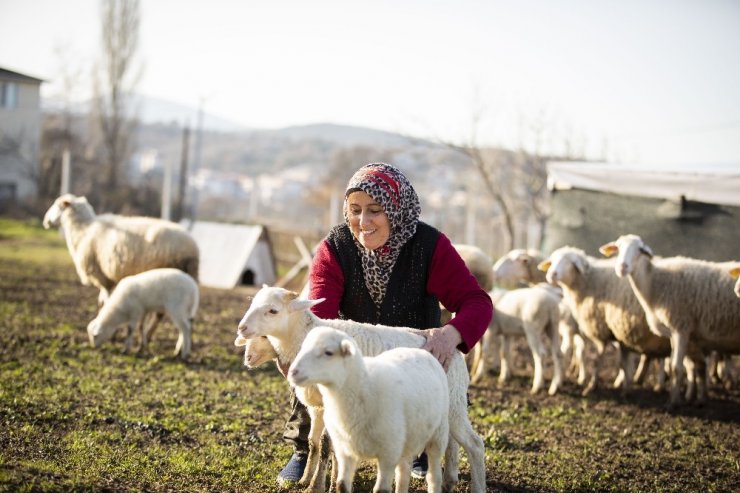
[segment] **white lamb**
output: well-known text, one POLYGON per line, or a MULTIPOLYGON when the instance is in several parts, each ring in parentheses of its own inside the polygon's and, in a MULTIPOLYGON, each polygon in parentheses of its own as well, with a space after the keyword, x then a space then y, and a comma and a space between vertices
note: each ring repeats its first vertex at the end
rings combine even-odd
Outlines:
MULTIPOLYGON (((250 306, 239 324, 235 344, 242 347, 248 339, 259 336, 267 336, 277 354, 280 365, 289 365, 295 358, 306 335, 316 326, 328 326, 347 333, 354 338, 363 354, 371 357, 396 347, 408 347, 421 348, 427 339, 414 329, 360 323, 348 320, 331 320, 321 319, 310 312, 310 307, 324 300, 301 300, 296 293, 281 288, 264 286, 254 297, 250 306)), ((484 446, 482 440, 472 427, 467 412, 467 393, 469 377, 462 354, 458 352, 452 361, 447 372, 449 391, 449 419, 450 437, 445 455, 443 489, 451 492, 458 479, 458 443, 466 451, 471 470, 471 489, 473 493, 482 493, 486 490, 485 477, 484 446)), ((320 401, 305 402, 311 415, 312 423, 309 439, 309 459, 301 484, 309 481, 319 491, 323 491, 323 467, 316 456, 323 427, 323 412, 320 401)))
POLYGON ((373 357, 364 357, 353 338, 346 333, 327 327, 317 327, 309 332, 288 372, 288 381, 296 387, 317 386, 323 400, 325 424, 336 456, 338 472, 337 491, 351 493, 353 480, 356 469, 362 459, 375 459, 377 463, 377 479, 373 492, 390 492, 393 474, 395 468, 395 493, 408 493, 411 461, 423 451, 427 453, 429 466, 426 478, 428 492, 440 493, 442 489, 441 456, 447 445, 449 429, 448 416, 448 390, 447 377, 440 363, 427 351, 415 348, 393 348, 373 357))
MULTIPOLYGON (((134 329, 148 312, 165 312, 177 327, 179 334, 174 354, 180 354, 182 359, 186 359, 191 351, 192 323, 198 308, 199 298, 198 286, 191 276, 177 269, 171 268, 161 268, 126 277, 121 280, 111 296, 103 306, 95 319, 89 323, 87 329, 91 345, 96 347, 111 338, 117 327, 127 324, 126 350, 130 352, 134 329)), ((145 350, 152 328, 142 331, 141 348, 145 350)))
POLYGON ((547 286, 558 291, 558 295, 561 299, 560 308, 560 319, 558 327, 561 342, 560 349, 563 361, 568 361, 577 373, 577 380, 579 384, 584 384, 586 376, 583 358, 585 343, 583 336, 579 332, 577 323, 570 310, 562 299, 562 293, 560 288, 547 284, 545 274, 536 267, 545 259, 538 250, 514 249, 497 260, 493 268, 495 281, 498 285, 512 289, 524 286, 547 286))
MULTIPOLYGON (((671 392, 669 406, 680 404, 680 379, 684 371, 684 357, 688 355, 690 360, 703 370, 703 358, 693 356, 690 351, 690 341, 698 344, 705 353, 715 350, 730 354, 740 353, 740 301, 733 294, 732 278, 726 274, 734 263, 718 263, 683 257, 664 258, 653 262, 653 251, 636 235, 623 235, 615 241, 602 247, 602 253, 619 253, 613 269, 620 278, 626 278, 644 311, 651 329, 670 338, 671 346, 671 392)), ((700 386, 698 398, 700 402, 706 399, 705 387, 700 386)), ((703 371, 697 371, 700 382, 703 378, 703 371)))
MULTIPOLYGON (((494 315, 483 341, 483 354, 489 354, 492 350, 490 346, 493 339, 500 336, 502 341, 501 352, 499 382, 506 382, 510 375, 509 363, 510 359, 509 348, 510 337, 525 335, 534 361, 534 376, 531 390, 533 394, 539 392, 544 385, 543 364, 542 357, 549 352, 553 362, 553 377, 548 393, 554 395, 562 383, 563 377, 558 328, 560 320, 560 295, 548 287, 536 287, 516 289, 506 293, 497 301, 494 315), (544 348, 543 339, 549 341, 549 348, 544 348)), ((486 358, 482 358, 473 381, 477 381, 485 372, 485 362, 486 358)))
POLYGON ((150 217, 125 216, 110 214, 97 215, 85 197, 66 194, 56 199, 44 216, 43 223, 45 228, 62 227, 69 251, 82 285, 94 285, 100 290, 99 303, 104 302, 121 279, 150 269, 167 267, 178 268, 198 280, 199 255, 198 247, 191 235, 182 227, 172 222, 150 217))
MULTIPOLYGON (((547 281, 558 284, 563 290, 564 299, 577 321, 581 333, 596 346, 598 357, 593 361, 590 379, 583 392, 585 396, 596 387, 598 372, 606 344, 615 340, 627 349, 657 357, 667 356, 671 350, 668 340, 651 332, 642 309, 627 283, 613 276, 614 263, 608 260, 589 257, 581 250, 571 247, 563 247, 554 251, 548 259, 540 264, 540 268, 547 272, 547 281)), ((627 350, 620 350, 620 375, 617 380, 626 392, 632 380, 627 359, 627 350)))

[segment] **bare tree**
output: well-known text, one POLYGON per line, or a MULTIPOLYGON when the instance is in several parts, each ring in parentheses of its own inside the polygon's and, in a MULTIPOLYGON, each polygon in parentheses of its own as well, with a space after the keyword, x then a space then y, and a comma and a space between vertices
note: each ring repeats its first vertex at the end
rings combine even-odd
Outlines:
POLYGON ((139 0, 101 0, 102 54, 99 70, 96 74, 94 86, 95 96, 95 122, 100 134, 102 157, 105 176, 103 184, 106 194, 103 198, 104 206, 112 206, 111 202, 118 202, 126 198, 120 196, 118 188, 122 179, 125 180, 124 167, 131 153, 132 137, 135 127, 135 121, 127 112, 127 104, 138 80, 140 72, 136 65, 140 16, 139 15, 139 0))

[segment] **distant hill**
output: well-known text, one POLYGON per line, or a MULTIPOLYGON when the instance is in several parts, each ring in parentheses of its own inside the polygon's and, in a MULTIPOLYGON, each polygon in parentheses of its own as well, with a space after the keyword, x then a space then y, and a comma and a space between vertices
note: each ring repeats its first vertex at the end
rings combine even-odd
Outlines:
POLYGON ((303 140, 310 139, 321 140, 344 146, 353 146, 360 145, 390 147, 410 146, 415 140, 396 133, 364 127, 326 123, 318 123, 299 126, 292 126, 266 132, 273 132, 277 135, 287 137, 294 140, 303 140))

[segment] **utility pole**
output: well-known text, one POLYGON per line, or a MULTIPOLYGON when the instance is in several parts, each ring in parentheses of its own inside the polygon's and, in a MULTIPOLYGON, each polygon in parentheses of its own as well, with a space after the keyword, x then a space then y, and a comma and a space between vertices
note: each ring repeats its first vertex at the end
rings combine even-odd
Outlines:
POLYGON ((183 217, 183 208, 185 201, 187 178, 189 143, 190 129, 187 123, 183 129, 183 134, 180 169, 178 193, 174 208, 173 219, 175 222, 179 222, 183 217))

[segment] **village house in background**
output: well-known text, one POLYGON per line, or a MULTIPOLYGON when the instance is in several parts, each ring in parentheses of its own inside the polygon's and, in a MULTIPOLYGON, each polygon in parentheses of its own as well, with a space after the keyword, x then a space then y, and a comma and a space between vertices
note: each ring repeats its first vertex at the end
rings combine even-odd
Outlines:
POLYGON ((44 80, 0 67, 0 211, 5 211, 21 203, 35 200, 37 193, 38 160, 41 131, 41 106, 40 87, 44 80))

